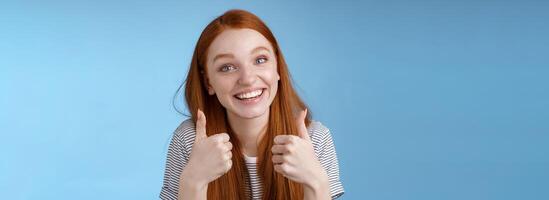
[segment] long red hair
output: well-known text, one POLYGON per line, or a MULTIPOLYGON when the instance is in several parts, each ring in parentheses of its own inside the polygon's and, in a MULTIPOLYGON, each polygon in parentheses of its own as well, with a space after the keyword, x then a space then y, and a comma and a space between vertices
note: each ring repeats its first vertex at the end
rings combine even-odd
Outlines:
MULTIPOLYGON (((263 35, 272 45, 278 63, 277 70, 280 76, 277 93, 270 107, 269 118, 266 132, 258 145, 258 169, 262 180, 263 200, 275 199, 280 200, 293 199, 303 199, 303 189, 301 184, 292 181, 275 172, 273 168, 271 149, 275 135, 290 134, 297 135, 297 127, 294 115, 307 107, 294 90, 288 69, 275 37, 265 23, 252 13, 242 10, 229 10, 209 23, 203 31, 196 45, 185 84, 185 98, 193 121, 197 120, 197 109, 201 109, 204 113, 208 122, 207 128, 207 136, 224 132, 229 133, 233 147, 233 166, 227 173, 216 180, 209 183, 207 193, 208 199, 223 199, 234 200, 247 199, 245 180, 247 171, 241 150, 240 143, 228 123, 225 109, 214 95, 208 95, 206 88, 208 84, 206 67, 207 51, 210 45, 217 36, 225 30, 245 28, 252 29, 263 35)), ((311 115, 309 110, 306 119, 306 126, 310 124, 311 115)))

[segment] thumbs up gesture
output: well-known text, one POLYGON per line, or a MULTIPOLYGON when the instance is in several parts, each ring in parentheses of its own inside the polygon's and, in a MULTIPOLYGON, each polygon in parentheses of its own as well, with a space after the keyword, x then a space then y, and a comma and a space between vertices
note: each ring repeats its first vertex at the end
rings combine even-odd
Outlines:
POLYGON ((273 154, 272 159, 274 166, 274 170, 289 179, 302 184, 307 187, 316 189, 320 186, 324 186, 328 183, 328 177, 325 171, 321 165, 314 152, 313 145, 310 139, 305 123, 305 121, 307 110, 303 110, 296 119, 296 123, 298 126, 299 136, 291 135, 279 135, 274 138, 274 144, 271 150, 273 154))
POLYGON ((206 187, 208 183, 215 180, 229 171, 232 166, 232 145, 229 140, 229 135, 226 133, 220 133, 208 137, 206 133, 206 118, 204 114, 201 110, 198 110, 196 126, 196 135, 194 143, 187 166, 183 170, 180 181, 184 181, 200 188, 206 187))

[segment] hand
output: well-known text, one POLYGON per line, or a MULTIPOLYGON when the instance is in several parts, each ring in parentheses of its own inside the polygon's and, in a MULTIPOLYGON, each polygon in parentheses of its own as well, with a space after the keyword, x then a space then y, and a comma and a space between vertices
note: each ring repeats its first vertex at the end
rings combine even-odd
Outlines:
POLYGON ((274 170, 291 180, 300 183, 313 190, 316 190, 329 184, 326 172, 321 165, 314 152, 313 146, 308 133, 305 123, 305 118, 308 111, 304 109, 296 119, 296 123, 298 126, 299 136, 291 135, 279 135, 274 138, 274 144, 271 150, 273 154, 272 160, 274 164, 274 170))
POLYGON ((208 183, 215 180, 229 171, 232 166, 232 145, 229 140, 229 135, 226 133, 220 133, 208 137, 206 133, 206 118, 204 114, 201 110, 198 110, 196 126, 196 137, 189 160, 186 167, 184 168, 180 178, 180 182, 183 181, 188 185, 190 184, 200 188, 206 187, 208 183))

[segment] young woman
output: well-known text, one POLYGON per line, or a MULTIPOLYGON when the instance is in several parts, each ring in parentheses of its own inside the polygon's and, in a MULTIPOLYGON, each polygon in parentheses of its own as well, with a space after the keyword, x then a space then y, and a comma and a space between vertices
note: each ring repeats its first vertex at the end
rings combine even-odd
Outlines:
POLYGON ((181 123, 174 133, 168 152, 163 186, 160 195, 162 199, 292 199, 326 199, 337 198, 343 194, 343 187, 339 179, 339 168, 335 150, 329 130, 320 123, 311 120, 311 114, 292 86, 289 73, 281 51, 271 31, 257 16, 242 10, 230 10, 212 21, 203 31, 197 43, 185 84, 185 95, 191 118, 181 123))

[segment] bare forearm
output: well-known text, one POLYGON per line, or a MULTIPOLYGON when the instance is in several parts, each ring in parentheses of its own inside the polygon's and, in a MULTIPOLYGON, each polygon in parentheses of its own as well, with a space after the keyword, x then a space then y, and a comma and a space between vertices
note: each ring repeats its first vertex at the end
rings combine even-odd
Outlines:
POLYGON ((317 174, 314 179, 309 180, 305 185, 304 183, 304 199, 307 200, 330 200, 331 198, 330 193, 329 180, 327 175, 324 170, 320 170, 317 174))
POLYGON ((196 184, 188 183, 183 183, 180 187, 179 193, 178 196, 178 200, 206 200, 207 198, 207 185, 205 186, 200 186, 196 184))
POLYGON ((208 184, 203 182, 199 181, 200 179, 195 176, 197 174, 192 172, 193 171, 189 164, 182 172, 180 179, 179 191, 178 196, 178 200, 207 200, 207 192, 208 184))
POLYGON ((328 182, 318 182, 317 184, 309 186, 305 186, 304 189, 304 200, 329 200, 331 199, 329 191, 330 191, 328 182))

